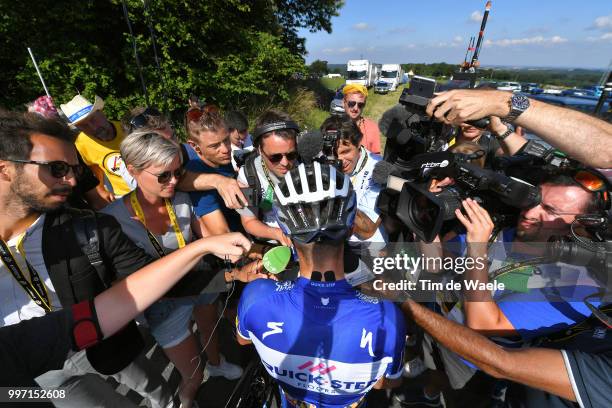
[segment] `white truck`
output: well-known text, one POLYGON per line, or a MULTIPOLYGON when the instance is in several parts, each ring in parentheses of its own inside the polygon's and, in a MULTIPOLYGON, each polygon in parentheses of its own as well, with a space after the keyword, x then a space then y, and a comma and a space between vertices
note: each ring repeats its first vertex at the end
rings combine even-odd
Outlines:
POLYGON ((395 91, 402 82, 403 76, 403 71, 400 64, 383 64, 380 77, 380 81, 383 81, 391 84, 391 91, 395 91))
POLYGON ((347 78, 346 83, 349 84, 353 83, 360 84, 366 87, 372 87, 377 78, 377 70, 374 64, 367 60, 349 60, 347 63, 347 78))

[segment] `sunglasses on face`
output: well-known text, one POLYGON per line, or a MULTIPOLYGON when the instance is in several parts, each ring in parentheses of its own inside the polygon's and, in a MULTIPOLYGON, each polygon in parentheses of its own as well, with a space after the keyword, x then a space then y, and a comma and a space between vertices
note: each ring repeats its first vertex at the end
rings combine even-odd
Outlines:
POLYGON ((147 107, 143 112, 138 115, 134 116, 130 121, 131 131, 147 126, 149 116, 153 116, 157 117, 161 116, 161 112, 155 108, 147 107))
POLYGON ((351 101, 347 101, 347 104, 349 108, 352 108, 356 106, 354 105, 357 105, 359 109, 363 109, 365 107, 366 103, 364 102, 351 101))
POLYGON ((298 155, 297 151, 294 151, 286 153, 278 153, 270 155, 269 155, 262 150, 262 153, 267 157, 270 162, 275 163, 279 163, 284 157, 288 158, 286 159, 291 162, 297 159, 298 155))
POLYGON ((179 167, 179 168, 173 171, 168 170, 158 174, 154 173, 144 170, 144 171, 157 177, 157 180, 159 184, 164 184, 168 182, 172 179, 173 175, 178 181, 181 178, 184 173, 184 171, 183 167, 179 167))
POLYGON ((62 161, 35 161, 29 160, 9 159, 5 159, 12 162, 29 164, 33 164, 41 166, 48 168, 52 176, 59 179, 64 177, 72 170, 74 177, 77 178, 82 177, 84 170, 81 164, 71 165, 66 162, 62 161))

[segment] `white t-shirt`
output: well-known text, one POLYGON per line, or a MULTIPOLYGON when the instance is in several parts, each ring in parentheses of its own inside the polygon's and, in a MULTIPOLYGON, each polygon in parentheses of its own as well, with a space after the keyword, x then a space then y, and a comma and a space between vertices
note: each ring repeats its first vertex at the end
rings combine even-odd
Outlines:
MULTIPOLYGON (((270 185, 266 176, 263 168, 261 156, 259 156, 254 159, 254 164, 261 188, 260 194, 262 199, 266 197, 267 191, 270 185)), ((262 222, 271 227, 279 228, 278 221, 277 223, 273 210, 264 211, 262 222)), ((242 216, 257 217, 258 209, 253 207, 245 207, 245 208, 235 210, 242 216)), ((239 171, 237 179, 239 183, 248 184, 245 172, 244 165, 239 171)), ((271 172, 268 172, 270 179, 274 184, 278 184, 280 180, 271 172)))
MULTIPOLYGON (((45 315, 45 311, 32 300, 3 262, 0 262, 0 314, 2 318, 0 322, 0 327, 16 324, 24 320, 45 315)), ((26 230, 23 242, 23 247, 27 260, 43 282, 46 288, 52 310, 58 310, 62 308, 45 265, 42 250, 42 233, 45 217, 44 213, 26 230)), ((29 271, 21 254, 16 248, 19 236, 15 236, 6 243, 25 276, 30 281, 29 271)))
MULTIPOLYGON (((368 151, 362 146, 360 149, 360 156, 353 172, 350 176, 351 181, 356 194, 357 208, 372 220, 372 222, 377 222, 380 216, 380 212, 376 208, 376 202, 382 187, 371 179, 376 163, 383 159, 380 156, 368 151)), ((355 235, 350 236, 349 242, 387 242, 387 235, 381 223, 373 236, 363 241, 355 235)))

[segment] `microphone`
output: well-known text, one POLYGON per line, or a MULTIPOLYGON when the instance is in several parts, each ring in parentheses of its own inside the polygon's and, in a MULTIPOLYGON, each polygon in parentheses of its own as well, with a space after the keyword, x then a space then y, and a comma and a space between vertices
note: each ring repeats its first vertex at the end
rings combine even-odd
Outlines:
POLYGON ((302 162, 306 164, 312 163, 315 158, 322 152, 324 143, 322 133, 318 130, 314 130, 316 131, 311 131, 304 134, 299 137, 297 143, 297 150, 302 162))
POLYGON ((264 255, 262 260, 264 268, 271 274, 277 274, 284 271, 288 264, 291 258, 291 251, 289 247, 283 246, 277 246, 267 251, 264 255))
POLYGON ((381 132, 388 138, 392 138, 398 133, 401 128, 405 127, 406 121, 414 114, 407 110, 402 104, 397 104, 385 112, 379 122, 379 128, 381 132))
POLYGON ((388 177, 394 169, 394 165, 386 161, 378 161, 374 167, 372 174, 372 181, 377 184, 384 186, 387 184, 388 177))

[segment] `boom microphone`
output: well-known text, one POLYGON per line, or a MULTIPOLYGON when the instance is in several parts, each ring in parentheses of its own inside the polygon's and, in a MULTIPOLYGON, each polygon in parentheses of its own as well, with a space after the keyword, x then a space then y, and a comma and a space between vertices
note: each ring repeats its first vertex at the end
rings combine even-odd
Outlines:
POLYGON ((374 167, 372 174, 372 181, 375 183, 383 186, 387 184, 387 180, 389 176, 392 172, 394 168, 394 165, 388 162, 384 161, 379 161, 374 167))
POLYGON ((302 162, 306 164, 311 163, 316 157, 320 155, 323 149, 323 136, 319 130, 315 130, 304 134, 299 136, 297 143, 297 150, 302 162))

